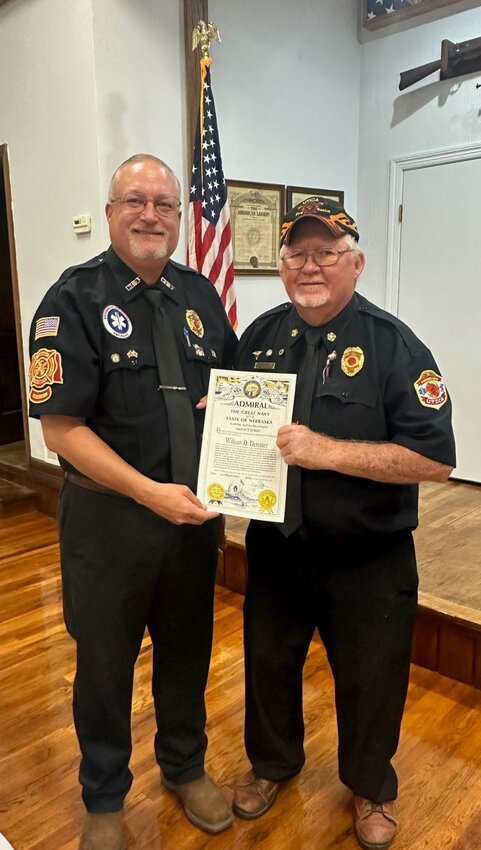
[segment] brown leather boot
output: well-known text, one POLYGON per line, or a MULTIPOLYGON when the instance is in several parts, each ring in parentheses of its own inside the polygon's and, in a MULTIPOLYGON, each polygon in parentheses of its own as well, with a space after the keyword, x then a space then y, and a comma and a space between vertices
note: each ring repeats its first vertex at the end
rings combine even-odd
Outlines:
POLYGON ((170 790, 174 791, 182 802, 186 816, 194 825, 210 833, 217 833, 227 828, 233 823, 234 819, 232 808, 216 784, 208 774, 204 774, 201 778, 187 783, 174 783, 162 777, 163 784, 170 790))
POLYGON ((396 810, 395 801, 389 801, 381 803, 375 803, 365 798, 354 796, 355 818, 355 831, 357 839, 360 845, 368 850, 386 850, 391 844, 395 837, 399 827, 399 822, 396 810))
POLYGON ((85 820, 79 846, 79 850, 126 850, 126 844, 123 831, 123 811, 109 813, 88 813, 85 820))
POLYGON ((251 770, 240 779, 239 779, 235 787, 233 809, 235 814, 244 819, 256 819, 266 813, 273 805, 276 799, 280 785, 280 783, 262 778, 258 776, 251 770))

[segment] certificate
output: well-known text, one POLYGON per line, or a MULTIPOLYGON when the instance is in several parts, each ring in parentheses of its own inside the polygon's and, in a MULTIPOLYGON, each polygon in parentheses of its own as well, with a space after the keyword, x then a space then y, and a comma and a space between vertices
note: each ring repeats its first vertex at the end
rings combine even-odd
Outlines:
POLYGON ((228 180, 226 184, 228 189, 228 194, 233 251, 234 255, 234 269, 236 274, 278 274, 278 259, 280 223, 284 210, 284 187, 281 185, 228 180))
POLYGON ((197 495, 210 509, 225 514, 247 518, 275 522, 284 522, 288 467, 276 445, 277 433, 280 426, 291 423, 296 380, 296 374, 288 374, 219 370, 213 369, 210 374, 208 396, 199 471, 197 495))

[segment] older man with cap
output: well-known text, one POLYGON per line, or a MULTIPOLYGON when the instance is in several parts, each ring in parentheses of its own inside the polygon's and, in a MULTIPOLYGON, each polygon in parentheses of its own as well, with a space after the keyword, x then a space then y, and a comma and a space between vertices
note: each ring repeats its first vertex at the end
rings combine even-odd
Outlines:
POLYGON ((253 769, 235 785, 234 812, 245 819, 259 818, 274 804, 282 781, 300 772, 305 759, 303 746, 302 669, 316 627, 326 648, 335 683, 340 779, 354 794, 355 833, 363 848, 388 848, 398 831, 397 778, 391 760, 396 752, 408 683, 411 641, 416 612, 418 579, 411 531, 417 526, 418 481, 446 481, 455 463, 450 401, 443 378, 429 350, 404 323, 356 293, 356 283, 365 265, 355 222, 338 203, 311 196, 289 212, 282 223, 279 271, 290 301, 261 315, 243 334, 237 364, 241 369, 298 373, 293 423, 279 429, 277 444, 289 468, 285 523, 251 522, 247 532, 248 579, 245 603, 246 703, 246 748, 253 769))

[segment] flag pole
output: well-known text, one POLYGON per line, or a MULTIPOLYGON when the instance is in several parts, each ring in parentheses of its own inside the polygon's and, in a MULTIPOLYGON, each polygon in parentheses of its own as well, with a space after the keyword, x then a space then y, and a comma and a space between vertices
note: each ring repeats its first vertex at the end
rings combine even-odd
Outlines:
POLYGON ((186 263, 203 274, 213 283, 223 303, 230 322, 235 329, 237 325, 237 310, 234 283, 234 262, 227 188, 224 176, 215 108, 210 76, 211 59, 210 54, 210 40, 221 41, 218 27, 211 21, 200 20, 193 30, 192 41, 192 51, 200 46, 202 55, 200 59, 200 76, 199 115, 195 144, 189 210, 189 242, 186 263))

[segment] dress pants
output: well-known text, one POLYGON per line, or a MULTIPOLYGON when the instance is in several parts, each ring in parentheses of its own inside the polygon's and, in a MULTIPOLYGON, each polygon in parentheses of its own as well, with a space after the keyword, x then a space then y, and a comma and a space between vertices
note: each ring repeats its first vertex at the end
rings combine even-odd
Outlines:
POLYGON ((246 750, 257 775, 277 782, 299 772, 305 760, 303 746, 302 673, 306 655, 316 626, 324 644, 334 679, 338 734, 339 776, 353 793, 380 803, 397 797, 397 776, 390 762, 397 748, 408 683, 412 636, 417 604, 417 569, 411 532, 403 532, 380 537, 328 538, 314 532, 303 537, 298 532, 286 539, 279 530, 265 523, 251 522, 247 532, 248 579, 244 609, 246 668, 246 750))
POLYGON ((74 719, 82 756, 79 776, 85 805, 90 812, 119 811, 132 782, 129 761, 131 753, 131 710, 134 668, 146 627, 153 643, 153 692, 157 725, 155 756, 166 778, 174 782, 189 782, 203 775, 206 745, 204 696, 212 644, 214 587, 217 562, 217 529, 214 521, 201 526, 173 525, 128 498, 94 492, 66 482, 61 494, 59 507, 64 613, 67 629, 77 643, 77 667, 74 688, 74 719))

